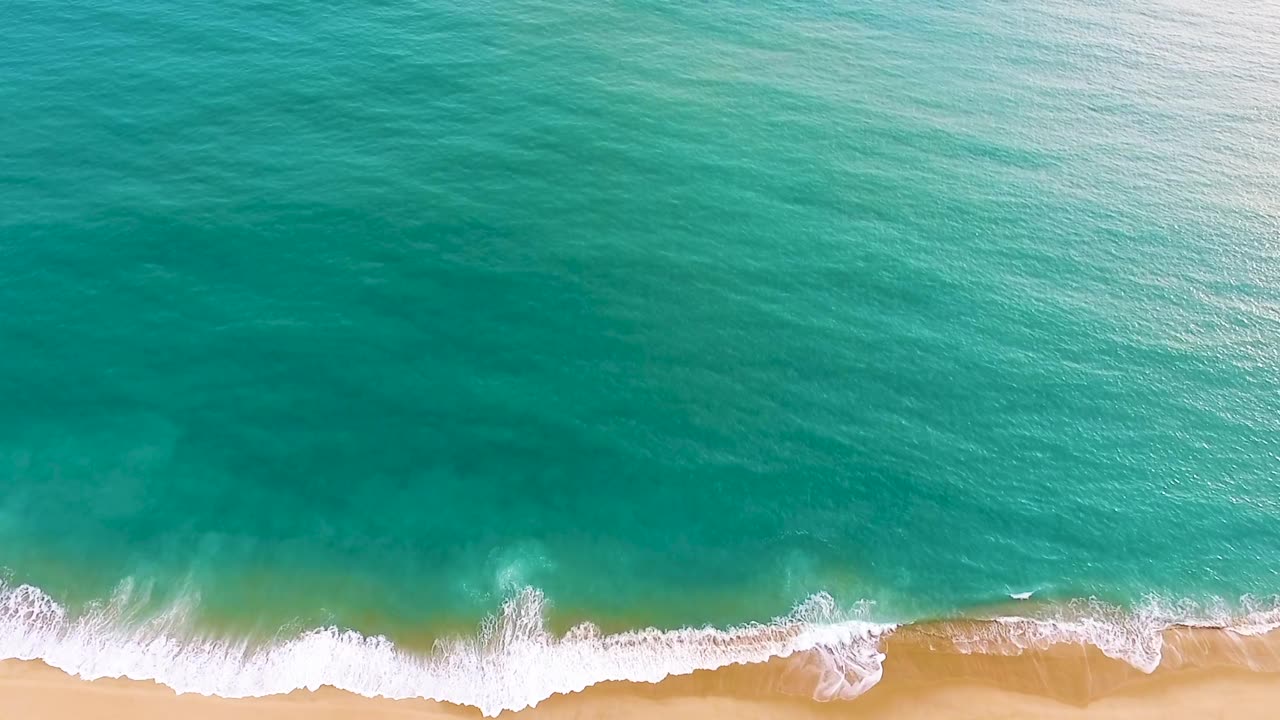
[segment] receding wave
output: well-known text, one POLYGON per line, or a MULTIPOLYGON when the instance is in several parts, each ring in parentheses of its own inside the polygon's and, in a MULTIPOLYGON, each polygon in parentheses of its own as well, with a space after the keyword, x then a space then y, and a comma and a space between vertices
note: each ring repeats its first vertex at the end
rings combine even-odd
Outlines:
POLYGON ((235 698, 279 694, 326 685, 370 697, 423 698, 476 707, 487 715, 530 707, 555 694, 573 693, 607 680, 655 683, 671 676, 802 655, 811 673, 810 691, 816 700, 852 699, 882 679, 887 648, 904 640, 961 654, 1014 655, 1066 645, 1086 646, 1149 674, 1164 660, 1168 631, 1180 627, 1214 627, 1239 637, 1258 636, 1280 626, 1280 604, 1243 599, 1236 610, 1192 608, 1149 601, 1138 610, 1126 611, 1094 601, 1040 607, 1026 617, 1000 616, 983 620, 942 621, 904 626, 869 621, 865 605, 843 610, 830 595, 816 594, 774 621, 722 629, 640 630, 606 635, 590 624, 580 624, 561 636, 547 630, 545 598, 537 589, 526 589, 510 599, 471 636, 438 641, 429 653, 403 649, 387 638, 331 627, 314 629, 267 642, 200 636, 193 621, 194 598, 157 613, 144 613, 131 583, 123 583, 111 599, 75 614, 37 587, 0 583, 0 658, 41 661, 82 678, 120 677, 155 681, 178 691, 235 698))

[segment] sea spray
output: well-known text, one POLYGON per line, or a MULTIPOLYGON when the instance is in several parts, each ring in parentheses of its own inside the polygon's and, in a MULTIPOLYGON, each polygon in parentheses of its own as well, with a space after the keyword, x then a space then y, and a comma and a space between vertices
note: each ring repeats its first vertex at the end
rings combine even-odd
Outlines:
POLYGON ((828 697, 851 697, 874 684, 881 674, 880 638, 894 626, 850 618, 825 594, 814 595, 787 615, 766 624, 752 624, 726 629, 643 630, 606 635, 590 624, 579 624, 561 637, 550 633, 545 622, 546 600, 539 590, 527 588, 505 602, 498 613, 484 621, 475 636, 438 640, 430 653, 417 653, 400 648, 388 638, 335 627, 318 628, 265 644, 199 635, 190 621, 191 598, 151 618, 139 619, 131 583, 123 583, 112 599, 76 615, 34 585, 0 586, 0 658, 39 659, 81 678, 118 677, 159 682, 177 691, 229 697, 258 696, 331 686, 369 697, 424 698, 474 706, 488 715, 529 707, 554 694, 575 692, 603 681, 657 682, 669 676, 815 651, 827 660, 829 671, 821 682, 828 697))
MULTIPOLYGON (((481 623, 475 636, 440 639, 429 653, 403 649, 386 637, 333 627, 318 628, 265 642, 202 635, 194 618, 199 598, 189 594, 160 612, 148 613, 149 593, 124 581, 110 599, 76 614, 35 586, 0 583, 0 658, 38 659, 81 678, 120 677, 159 682, 179 692, 234 697, 264 696, 327 685, 369 697, 424 698, 474 706, 487 715, 530 707, 555 694, 573 693, 603 681, 658 682, 669 676, 804 654, 806 668, 814 669, 812 695, 817 700, 853 699, 876 684, 884 673, 884 640, 900 626, 870 621, 872 605, 864 602, 845 610, 828 594, 817 593, 774 621, 727 628, 648 629, 608 634, 589 623, 578 624, 560 637, 547 630, 547 600, 539 589, 525 588, 503 603, 499 611, 481 623)), ((1065 643, 1095 646, 1108 656, 1150 673, 1161 663, 1164 631, 1177 626, 1219 627, 1251 636, 1276 628, 1280 615, 1276 605, 1244 597, 1235 616, 1223 604, 1213 609, 1149 598, 1143 606, 1129 611, 1091 599, 1041 607, 1039 617, 1004 617, 936 623, 959 652, 1011 655, 1065 643)))

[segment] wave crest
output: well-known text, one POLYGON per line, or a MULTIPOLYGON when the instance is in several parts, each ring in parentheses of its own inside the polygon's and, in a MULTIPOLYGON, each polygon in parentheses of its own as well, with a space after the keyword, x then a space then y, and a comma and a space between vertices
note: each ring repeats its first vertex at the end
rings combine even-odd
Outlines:
POLYGON ((0 582, 0 657, 43 662, 84 679, 115 677, 156 681, 177 691, 228 697, 260 696, 330 686, 369 697, 424 698, 478 707, 486 716, 532 706, 552 695, 575 692, 605 681, 659 682, 666 677, 812 651, 827 663, 818 692, 824 699, 855 696, 880 680, 883 658, 879 638, 893 628, 844 616, 829 595, 813 595, 790 614, 767 624, 753 624, 727 629, 644 630, 606 635, 590 624, 577 625, 562 637, 550 633, 545 622, 545 598, 539 590, 527 588, 503 604, 499 612, 485 621, 476 636, 438 641, 429 655, 404 650, 386 638, 333 627, 315 629, 257 648, 247 641, 196 636, 189 618, 195 601, 183 602, 147 619, 136 610, 141 604, 131 583, 124 583, 111 600, 74 617, 44 591, 29 585, 11 587, 0 582))
MULTIPOLYGON (((607 680, 656 683, 670 676, 799 655, 816 700, 847 699, 858 696, 882 679, 886 645, 897 632, 925 639, 932 650, 970 654, 1018 655, 1068 644, 1090 646, 1143 672, 1152 673, 1168 655, 1180 666, 1202 650, 1170 634, 1170 628, 1222 628, 1233 638, 1254 638, 1280 626, 1280 599, 1267 603, 1245 597, 1235 611, 1164 604, 1153 598, 1137 610, 1127 611, 1092 600, 1041 606, 1029 616, 1006 616, 983 620, 956 620, 899 627, 870 621, 867 605, 844 611, 829 594, 816 594, 773 622, 727 628, 646 629, 607 635, 591 624, 579 624, 560 637, 547 630, 545 597, 530 587, 515 594, 471 636, 437 641, 431 652, 413 652, 385 638, 333 627, 319 628, 279 638, 267 644, 198 635, 192 618, 198 602, 192 594, 159 613, 149 612, 149 593, 125 581, 110 599, 74 614, 36 586, 0 583, 0 659, 38 660, 84 679, 115 677, 155 681, 178 691, 234 698, 280 694, 327 685, 365 696, 399 699, 424 698, 476 707, 487 716, 530 707, 555 694, 573 693, 607 680)), ((1253 667, 1255 658, 1241 648, 1239 664, 1253 667)))

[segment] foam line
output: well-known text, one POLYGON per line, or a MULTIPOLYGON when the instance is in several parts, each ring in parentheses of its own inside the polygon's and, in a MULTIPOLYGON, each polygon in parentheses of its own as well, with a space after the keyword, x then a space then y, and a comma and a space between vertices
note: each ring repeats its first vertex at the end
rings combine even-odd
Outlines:
POLYGON ((544 596, 538 590, 526 589, 505 603, 472 637, 439 642, 429 655, 405 651, 386 638, 332 627, 315 629, 257 648, 247 641, 194 637, 189 619, 192 603, 181 604, 153 618, 139 619, 132 585, 124 584, 111 600, 76 617, 43 591, 30 585, 0 586, 0 658, 39 659, 81 678, 121 677, 159 682, 177 691, 229 697, 261 696, 329 685, 369 697, 426 698, 474 706, 487 715, 529 707, 554 694, 574 692, 610 679, 655 683, 669 676, 817 650, 831 665, 824 695, 852 698, 879 680, 883 660, 878 638, 892 627, 842 618, 830 596, 818 594, 774 622, 726 629, 645 630, 605 635, 589 624, 579 625, 560 638, 546 630, 544 596))
MULTIPOLYGON (((884 640, 897 626, 867 621, 865 610, 844 612, 828 594, 817 594, 773 622, 728 628, 648 629, 607 635, 585 623, 558 637, 547 630, 545 597, 537 589, 525 589, 510 599, 471 636, 439 641, 429 654, 405 650, 386 638, 333 627, 318 628, 259 645, 243 639, 201 637, 196 631, 193 596, 156 615, 143 612, 148 597, 126 581, 110 599, 75 615, 38 587, 0 583, 0 657, 41 661, 86 679, 114 677, 156 681, 177 691, 234 698, 285 693, 328 685, 369 697, 426 698, 473 706, 487 715, 530 707, 555 694, 571 693, 605 681, 657 682, 669 676, 807 653, 822 664, 814 689, 815 700, 854 698, 881 680, 884 640)), ((1111 657, 1150 673, 1161 663, 1164 630, 1178 625, 1221 627, 1243 635, 1260 634, 1280 626, 1280 609, 1245 598, 1234 614, 1224 609, 1206 613, 1150 600, 1138 610, 1126 611, 1091 600, 1044 607, 1036 617, 1007 617, 947 624, 949 639, 960 652, 1014 654, 1062 643, 1092 644, 1111 657)))

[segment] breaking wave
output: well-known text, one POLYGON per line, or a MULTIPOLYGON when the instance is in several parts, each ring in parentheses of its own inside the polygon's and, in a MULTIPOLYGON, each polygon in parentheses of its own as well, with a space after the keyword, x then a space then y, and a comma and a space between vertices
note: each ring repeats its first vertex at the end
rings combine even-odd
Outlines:
MULTIPOLYGON (((115 677, 156 681, 178 692, 231 697, 261 696, 329 686, 371 697, 431 699, 476 707, 489 716, 533 706, 554 694, 572 693, 605 681, 658 682, 669 676, 804 654, 818 670, 812 693, 817 700, 856 698, 881 679, 887 639, 906 628, 869 621, 866 605, 843 610, 829 594, 813 595, 788 614, 770 622, 727 628, 649 629, 610 634, 584 623, 559 636, 547 630, 545 597, 530 587, 513 596, 471 636, 438 641, 429 653, 405 649, 386 638, 333 627, 313 629, 266 642, 199 636, 192 619, 196 604, 194 597, 158 613, 146 613, 132 583, 122 583, 111 599, 75 614, 36 586, 0 583, 0 658, 41 661, 84 679, 115 677)), ((1187 608, 1151 602, 1138 611, 1127 612, 1092 600, 1045 608, 1041 616, 933 623, 930 633, 944 632, 951 648, 962 653, 1018 654, 1066 643, 1089 645, 1148 674, 1161 664, 1166 629, 1178 626, 1222 627, 1241 635, 1257 635, 1280 626, 1280 609, 1245 598, 1242 611, 1186 614, 1187 608)))

